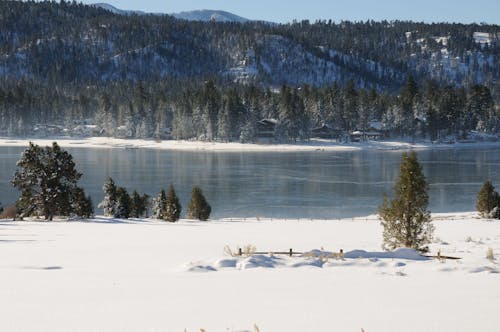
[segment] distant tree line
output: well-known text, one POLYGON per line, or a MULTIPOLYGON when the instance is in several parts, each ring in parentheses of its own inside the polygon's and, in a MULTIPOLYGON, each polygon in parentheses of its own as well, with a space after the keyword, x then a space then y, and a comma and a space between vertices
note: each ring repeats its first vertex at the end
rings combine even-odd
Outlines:
MULTIPOLYGON (((470 131, 475 131, 497 134, 500 130, 500 106, 495 101, 489 87, 477 85, 468 90, 448 86, 442 87, 431 81, 419 86, 410 76, 398 95, 392 95, 375 90, 356 88, 352 80, 344 86, 336 85, 319 88, 305 85, 299 88, 284 85, 279 89, 273 90, 238 84, 234 85, 217 85, 214 81, 197 82, 115 83, 110 85, 90 86, 83 90, 73 86, 50 88, 27 81, 4 83, 0 82, 0 134, 7 136, 24 136, 51 135, 45 131, 37 131, 40 125, 58 125, 62 128, 70 129, 86 124, 96 124, 99 130, 91 135, 128 138, 165 138, 197 140, 254 142, 258 134, 257 122, 262 119, 274 119, 278 121, 275 131, 275 141, 286 142, 309 139, 313 128, 326 124, 342 132, 348 133, 354 130, 367 131, 373 121, 379 122, 386 135, 396 137, 404 136, 435 139, 449 135, 465 139, 470 131)), ((58 135, 72 134, 59 129, 58 135)))

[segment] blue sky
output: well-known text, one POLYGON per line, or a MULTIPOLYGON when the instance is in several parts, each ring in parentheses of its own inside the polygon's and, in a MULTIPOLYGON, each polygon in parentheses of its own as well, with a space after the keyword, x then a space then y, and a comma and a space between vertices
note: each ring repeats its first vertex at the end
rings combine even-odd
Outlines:
POLYGON ((386 19, 391 20, 398 19, 431 22, 447 22, 478 23, 483 22, 495 24, 500 24, 500 0, 362 0, 209 0, 90 0, 84 0, 83 3, 107 2, 121 9, 132 9, 153 12, 171 13, 199 9, 216 9, 225 10, 246 18, 279 22, 288 22, 294 20, 308 19, 312 21, 319 19, 347 20, 386 19))

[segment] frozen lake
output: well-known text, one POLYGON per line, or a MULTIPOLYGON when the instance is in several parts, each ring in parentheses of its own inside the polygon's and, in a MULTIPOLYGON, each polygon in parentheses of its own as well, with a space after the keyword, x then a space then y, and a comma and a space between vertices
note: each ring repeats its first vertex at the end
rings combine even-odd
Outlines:
MULTIPOLYGON (((173 182, 185 208, 192 186, 197 184, 201 186, 212 208, 214 218, 231 217, 334 218, 361 216, 375 213, 382 200, 383 192, 392 195, 393 180, 398 176, 401 151, 337 151, 293 152, 193 152, 179 151, 69 148, 76 161, 78 170, 84 174, 80 182, 96 204, 102 199, 102 184, 108 176, 112 176, 117 184, 125 187, 131 192, 136 189, 154 196, 162 187, 167 188, 173 182)), ((483 181, 489 179, 500 188, 500 147, 478 147, 474 149, 447 149, 418 151, 418 155, 430 184, 430 207, 432 212, 454 212, 474 210, 476 196, 483 181)), ((23 148, 15 147, 0 147, 0 200, 4 206, 17 200, 17 192, 10 187, 9 183, 23 148)))

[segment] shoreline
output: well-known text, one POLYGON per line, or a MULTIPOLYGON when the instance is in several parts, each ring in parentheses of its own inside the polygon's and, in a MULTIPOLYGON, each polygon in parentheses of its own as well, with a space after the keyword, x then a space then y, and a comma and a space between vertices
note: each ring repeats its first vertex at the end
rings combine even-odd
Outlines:
MULTIPOLYGON (((346 222, 344 223, 357 222, 380 222, 378 214, 370 214, 370 215, 348 218, 332 218, 328 219, 316 218, 292 218, 250 217, 246 218, 242 217, 225 217, 204 221, 181 218, 178 222, 172 223, 161 220, 150 218, 134 218, 124 219, 102 216, 104 215, 96 215, 92 218, 86 219, 57 217, 52 221, 45 221, 42 216, 41 218, 32 217, 26 218, 22 221, 9 219, 0 219, 0 223, 4 222, 13 223, 36 223, 47 224, 70 223, 92 223, 115 224, 163 224, 167 225, 184 224, 201 224, 205 225, 221 223, 226 223, 230 224, 235 223, 311 223, 346 222)), ((481 218, 476 210, 466 212, 445 212, 431 213, 431 217, 432 221, 447 221, 451 222, 468 220, 481 221, 489 221, 494 222, 498 219, 491 219, 481 218)))
POLYGON ((478 142, 472 143, 434 144, 425 142, 411 143, 400 141, 372 141, 360 143, 339 143, 331 140, 313 139, 307 142, 291 144, 253 144, 209 142, 198 141, 168 140, 161 141, 137 139, 125 139, 101 137, 81 138, 56 137, 50 138, 12 138, 0 137, 0 147, 27 147, 30 141, 42 146, 50 145, 54 141, 64 148, 90 148, 113 149, 143 149, 177 151, 235 152, 296 152, 319 151, 351 151, 374 150, 392 151, 446 149, 467 149, 481 147, 500 147, 500 142, 478 142))

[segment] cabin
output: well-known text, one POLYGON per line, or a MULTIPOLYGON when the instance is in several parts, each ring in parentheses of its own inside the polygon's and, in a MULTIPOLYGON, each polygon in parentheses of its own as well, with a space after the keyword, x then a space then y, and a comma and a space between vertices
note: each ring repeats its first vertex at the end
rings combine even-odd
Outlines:
POLYGON ((265 144, 266 143, 272 143, 275 139, 275 131, 278 121, 274 119, 262 119, 257 123, 256 142, 257 143, 265 144))
POLYGON ((71 130, 71 134, 72 136, 85 137, 93 137, 102 136, 103 132, 102 128, 96 125, 84 124, 80 124, 75 127, 71 130))
POLYGON ((373 130, 363 132, 358 130, 357 130, 350 133, 350 138, 351 142, 358 142, 374 140, 379 140, 383 137, 383 133, 381 131, 373 130))
POLYGON ((68 130, 61 126, 56 125, 42 124, 36 124, 33 129, 35 135, 39 137, 46 137, 55 136, 66 135, 68 130))
POLYGON ((311 137, 314 138, 331 139, 340 137, 341 133, 340 131, 335 129, 331 126, 323 123, 321 126, 312 129, 311 133, 311 137))

